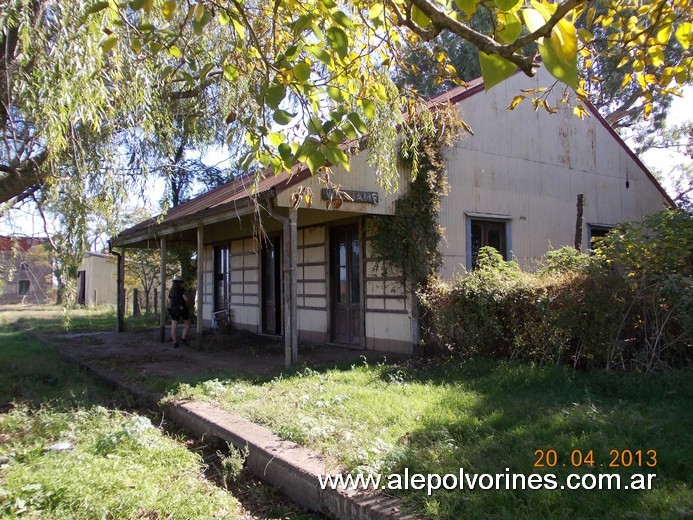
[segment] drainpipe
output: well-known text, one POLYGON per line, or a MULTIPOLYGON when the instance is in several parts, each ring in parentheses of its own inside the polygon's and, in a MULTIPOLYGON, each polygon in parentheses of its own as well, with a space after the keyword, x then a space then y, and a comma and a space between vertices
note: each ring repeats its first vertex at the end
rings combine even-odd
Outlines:
POLYGON ((121 254, 113 250, 112 243, 109 239, 108 243, 109 249, 109 254, 116 256, 117 260, 116 307, 117 312, 116 315, 116 332, 120 333, 124 331, 124 256, 121 254))
POLYGON ((282 222, 283 226, 283 273, 283 307, 284 329, 285 363, 286 368, 298 361, 298 338, 297 315, 297 210, 294 206, 290 208, 288 218, 280 215, 275 212, 273 199, 268 198, 265 209, 272 219, 282 222))
POLYGON ((167 307, 164 302, 166 297, 166 237, 162 236, 160 239, 160 290, 161 298, 160 315, 159 338, 160 343, 164 343, 166 338, 165 331, 166 333, 166 327, 167 307))

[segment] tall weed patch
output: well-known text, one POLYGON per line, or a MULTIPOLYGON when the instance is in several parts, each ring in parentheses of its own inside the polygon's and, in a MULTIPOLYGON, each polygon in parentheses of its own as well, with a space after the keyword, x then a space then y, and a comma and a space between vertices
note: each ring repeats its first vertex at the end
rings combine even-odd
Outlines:
POLYGON ((481 249, 477 269, 448 282, 434 278, 419 295, 423 314, 423 341, 427 349, 453 352, 465 357, 481 356, 502 359, 517 359, 538 363, 568 363, 577 368, 620 368, 652 372, 690 365, 693 329, 693 218, 685 210, 671 210, 647 217, 641 223, 627 223, 616 228, 598 244, 593 256, 582 254, 569 247, 550 252, 544 260, 544 267, 536 273, 522 272, 514 262, 507 262, 492 248, 481 249))

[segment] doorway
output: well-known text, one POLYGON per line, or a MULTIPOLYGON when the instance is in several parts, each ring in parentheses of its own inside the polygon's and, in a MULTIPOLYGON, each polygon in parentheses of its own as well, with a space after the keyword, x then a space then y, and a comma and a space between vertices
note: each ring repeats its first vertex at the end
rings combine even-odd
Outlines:
POLYGON ((361 254, 358 224, 332 228, 330 234, 330 257, 331 321, 332 341, 345 344, 360 345, 363 337, 362 326, 361 289, 361 254))
POLYGON ((282 321, 281 312, 282 303, 281 298, 281 265, 280 258, 281 238, 278 234, 267 237, 262 243, 261 256, 262 318, 262 332, 268 334, 277 335, 281 334, 282 321))

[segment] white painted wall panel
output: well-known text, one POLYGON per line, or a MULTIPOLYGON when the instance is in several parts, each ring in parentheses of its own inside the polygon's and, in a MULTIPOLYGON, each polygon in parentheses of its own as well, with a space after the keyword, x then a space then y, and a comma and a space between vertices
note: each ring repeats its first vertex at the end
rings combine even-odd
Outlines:
POLYGON ((298 309, 298 326, 300 331, 310 331, 324 333, 327 331, 328 315, 327 311, 322 311, 310 309, 298 309))
POLYGON ((411 342, 410 330, 411 322, 410 315, 404 314, 370 313, 366 311, 366 335, 370 338, 374 338, 372 348, 376 350, 387 350, 386 341, 380 341, 378 339, 405 342, 411 342))

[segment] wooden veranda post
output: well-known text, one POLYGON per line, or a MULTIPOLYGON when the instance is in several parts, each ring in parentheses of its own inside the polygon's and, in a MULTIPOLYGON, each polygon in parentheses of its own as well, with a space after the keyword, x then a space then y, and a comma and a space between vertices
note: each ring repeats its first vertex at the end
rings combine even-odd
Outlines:
POLYGON ((166 291, 166 238, 161 236, 160 243, 160 292, 161 296, 160 317, 159 341, 163 343, 166 339, 165 335, 166 329, 167 307, 165 303, 166 291))
POLYGON ((290 231, 290 272, 289 270, 291 295, 289 308, 291 319, 290 318, 291 326, 290 334, 291 340, 291 362, 295 364, 298 360, 298 331, 297 308, 297 291, 298 293, 297 272, 298 246, 297 245, 297 207, 291 207, 289 211, 290 231))
POLYGON ((284 319, 284 336, 285 358, 285 367, 290 367, 292 363, 292 342, 291 338, 292 326, 290 309, 291 303, 291 276, 290 278, 291 265, 290 224, 289 219, 283 218, 283 275, 282 308, 282 315, 284 319))
POLYGON ((202 350, 203 330, 203 323, 202 319, 203 307, 203 285, 204 281, 203 277, 204 269, 204 234, 202 226, 198 226, 197 231, 197 277, 196 306, 197 320, 196 318, 197 346, 198 350, 202 350))

